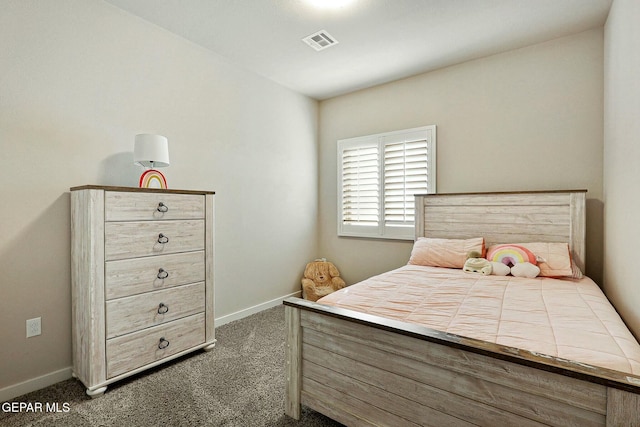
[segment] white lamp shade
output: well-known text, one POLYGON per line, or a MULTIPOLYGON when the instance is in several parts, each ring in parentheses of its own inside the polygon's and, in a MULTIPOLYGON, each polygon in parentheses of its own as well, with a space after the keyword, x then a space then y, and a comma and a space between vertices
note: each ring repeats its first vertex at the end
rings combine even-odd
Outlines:
POLYGON ((139 134, 135 136, 134 155, 134 163, 146 167, 162 167, 169 166, 170 162, 169 159, 168 140, 165 136, 150 134, 139 134))

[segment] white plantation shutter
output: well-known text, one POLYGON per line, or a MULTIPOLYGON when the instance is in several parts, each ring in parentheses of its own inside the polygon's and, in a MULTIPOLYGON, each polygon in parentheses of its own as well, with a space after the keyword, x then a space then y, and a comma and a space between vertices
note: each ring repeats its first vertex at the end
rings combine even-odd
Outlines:
POLYGON ((345 236, 366 236, 399 239, 412 239, 414 235, 415 210, 414 205, 414 194, 435 193, 435 126, 418 128, 338 141, 338 206, 338 234, 345 236))
POLYGON ((393 226, 414 226, 414 194, 426 194, 429 190, 429 165, 428 142, 424 135, 407 135, 401 140, 384 144, 384 220, 386 225, 393 226))
POLYGON ((370 226, 378 226, 379 220, 379 155, 377 146, 365 145, 344 149, 342 157, 342 215, 344 224, 370 226))

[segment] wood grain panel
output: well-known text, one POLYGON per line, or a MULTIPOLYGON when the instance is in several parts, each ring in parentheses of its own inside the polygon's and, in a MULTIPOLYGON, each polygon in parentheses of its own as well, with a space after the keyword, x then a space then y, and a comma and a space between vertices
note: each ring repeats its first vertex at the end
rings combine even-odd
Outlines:
POLYGON ((106 345, 107 365, 107 378, 113 377, 154 362, 185 350, 202 344, 205 340, 204 313, 196 315, 144 330, 108 340, 106 345), (158 348, 161 337, 169 342, 169 346, 163 349, 158 348))
POLYGON ((570 215, 571 221, 570 225, 571 231, 571 238, 569 244, 572 249, 573 260, 580 269, 585 270, 586 254, 586 194, 574 193, 570 194, 571 211, 570 215))
POLYGON ((105 262, 106 287, 105 291, 107 300, 153 291, 164 289, 205 280, 205 251, 197 251, 151 257, 137 258, 105 262), (164 279, 158 278, 158 274, 168 276, 164 279), (160 273, 161 268, 164 272, 160 273))
POLYGON ((607 398, 607 427, 616 427, 620 426, 629 427, 640 427, 640 395, 620 390, 609 388, 607 398))
POLYGON ((205 197, 200 195, 153 193, 135 193, 106 191, 105 195, 106 221, 129 221, 152 220, 191 219, 200 219, 205 217, 205 197), (166 212, 158 211, 159 203, 163 203, 166 212))
POLYGON ((206 254, 204 270, 205 272, 205 291, 206 313, 206 342, 215 343, 215 312, 214 285, 215 245, 215 198, 213 194, 207 194, 205 198, 205 250, 206 254))
POLYGON ((205 289, 204 282, 194 284, 185 285, 169 289, 151 292, 143 294, 111 300, 106 303, 106 329, 107 339, 152 326, 164 323, 205 311, 205 289), (164 315, 157 311, 166 311, 164 315), (160 304, 164 304, 161 310, 160 304))
POLYGON ((131 258, 201 250, 205 248, 204 234, 205 228, 205 220, 174 220, 172 221, 148 221, 126 222, 109 222, 105 224, 105 256, 107 261, 131 258), (158 242, 160 234, 168 238, 168 242, 163 244, 158 242))
MULTIPOLYGON (((348 413, 346 419, 336 418, 338 420, 353 426, 386 426, 390 427, 403 426, 416 427, 424 424, 413 422, 394 413, 381 408, 376 405, 381 399, 368 399, 360 393, 352 393, 356 388, 347 392, 342 391, 343 388, 340 383, 341 379, 331 375, 330 379, 337 379, 337 381, 329 387, 326 382, 321 383, 315 381, 310 378, 304 378, 303 390, 302 393, 304 403, 314 409, 317 404, 322 402, 337 407, 333 409, 341 409, 348 413)), ((435 425, 443 426, 456 424, 444 424, 440 423, 435 425)), ((393 403, 395 399, 391 398, 388 403, 393 403)))
MULTIPOLYGON (((377 420, 371 421, 371 418, 376 417, 379 419, 386 416, 382 411, 363 402, 346 395, 342 395, 334 390, 326 387, 326 390, 321 390, 316 394, 311 394, 306 392, 302 392, 301 399, 302 404, 331 418, 347 426, 368 427, 382 427, 383 425, 377 420)), ((393 426, 402 426, 402 423, 397 423, 393 426)))
MULTIPOLYGON (((497 226, 494 224, 489 224, 478 222, 471 224, 461 224, 452 222, 448 222, 444 217, 441 222, 431 222, 425 225, 425 234, 430 237, 442 236, 444 238, 459 238, 457 236, 462 236, 462 238, 471 238, 465 236, 480 237, 485 237, 485 240, 498 241, 502 243, 531 242, 561 242, 568 243, 570 237, 568 225, 561 225, 555 224, 549 225, 545 225, 544 229, 532 230, 525 230, 519 224, 497 226), (512 239, 508 241, 502 241, 505 239, 512 239)), ((428 211, 424 214, 428 215, 428 211)))
MULTIPOLYGON (((398 420, 403 420, 401 424, 420 425, 425 420, 429 420, 431 424, 439 426, 451 425, 462 426, 468 426, 477 425, 422 404, 420 400, 419 384, 411 384, 410 380, 388 373, 383 370, 376 371, 365 365, 360 365, 349 359, 321 351, 312 347, 308 347, 303 350, 311 356, 303 361, 304 373, 302 388, 303 392, 321 396, 329 389, 333 389, 343 396, 347 395, 362 402, 361 406, 368 405, 380 409, 387 415, 386 425, 397 425, 398 420), (373 374, 382 373, 381 381, 387 382, 379 386, 371 385, 368 380, 373 374), (395 392, 410 390, 404 396, 395 392), (356 377, 349 376, 355 372, 360 375, 356 377), (345 375, 343 371, 348 371, 350 375, 345 375), (342 365, 331 365, 338 362, 342 365), (329 367, 321 363, 327 363, 329 367)), ((372 417, 368 414, 370 421, 380 422, 386 417, 372 417)), ((436 390, 429 397, 429 401, 434 401, 436 390)))
POLYGON ((287 332, 286 338, 285 359, 285 374, 286 378, 285 389, 285 413, 296 420, 300 419, 301 364, 301 356, 302 352, 301 341, 300 310, 289 307, 285 307, 285 324, 287 332))
POLYGON ((369 328, 367 326, 328 316, 319 316, 307 311, 301 311, 301 323, 306 331, 314 330, 325 336, 326 342, 325 346, 331 346, 331 336, 341 337, 363 346, 373 346, 390 354, 389 358, 399 356, 421 361, 428 360, 431 365, 446 366, 450 371, 475 377, 511 388, 524 390, 533 395, 551 399, 601 414, 606 412, 606 388, 600 385, 543 371, 451 347, 429 343, 415 338, 407 337, 388 331, 369 328))
POLYGON ((527 208, 534 206, 542 206, 567 205, 567 194, 576 193, 581 194, 586 193, 586 190, 568 190, 549 192, 544 191, 520 192, 501 192, 481 193, 439 194, 427 195, 432 199, 429 203, 430 205, 459 206, 467 207, 472 206, 521 206, 527 208))
MULTIPOLYGON (((361 380, 377 388, 394 381, 393 389, 401 395, 410 394, 418 403, 422 402, 440 411, 446 410, 451 411, 450 406, 435 406, 454 398, 461 397, 507 412, 548 425, 568 425, 567 420, 572 420, 574 426, 602 426, 605 416, 553 400, 548 397, 531 394, 517 378, 511 381, 511 388, 483 377, 473 370, 465 373, 450 370, 447 365, 443 365, 425 355, 421 360, 395 355, 371 346, 364 346, 359 343, 305 329, 304 343, 311 348, 305 351, 309 360, 317 360, 316 354, 330 354, 327 358, 333 360, 325 365, 347 376, 346 368, 351 362, 351 367, 359 372, 369 371, 361 380), (346 363, 336 358, 345 357, 354 360, 346 363), (330 353, 325 353, 317 347, 318 343, 330 353), (434 400, 434 396, 440 396, 444 401, 434 400), (387 362, 393 357, 393 365, 387 362)), ((490 413, 490 419, 496 422, 502 417, 496 414, 494 409, 489 410, 480 405, 475 415, 470 411, 464 412, 470 422, 486 422, 485 415, 490 413)), ((470 402, 458 408, 463 411, 466 406, 475 404, 470 402)))
POLYGON ((174 194, 183 194, 206 195, 214 195, 215 191, 194 190, 174 189, 146 188, 123 186, 92 185, 91 185, 74 186, 69 189, 72 191, 90 190, 113 191, 135 193, 151 193, 174 194))
POLYGON ((505 225, 507 220, 512 224, 529 224, 533 223, 542 224, 569 224, 569 205, 543 206, 529 206, 524 212, 522 206, 468 206, 461 209, 461 206, 449 205, 436 205, 434 206, 429 204, 424 208, 431 218, 447 219, 451 222, 467 224, 473 222, 500 225, 505 225))
POLYGON ((104 289, 104 201, 102 191, 96 190, 85 190, 71 193, 71 259, 72 281, 72 346, 74 375, 85 384, 94 384, 104 381, 106 364, 105 354, 104 289))

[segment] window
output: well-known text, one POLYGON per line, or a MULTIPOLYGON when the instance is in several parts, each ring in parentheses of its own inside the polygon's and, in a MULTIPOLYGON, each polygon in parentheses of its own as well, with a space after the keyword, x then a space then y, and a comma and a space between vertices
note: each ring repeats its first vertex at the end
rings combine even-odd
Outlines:
POLYGON ((435 193, 436 163, 436 127, 433 125, 424 127, 348 139, 338 140, 338 235, 343 236, 371 237, 397 239, 413 239, 415 215, 414 204, 414 194, 435 193))

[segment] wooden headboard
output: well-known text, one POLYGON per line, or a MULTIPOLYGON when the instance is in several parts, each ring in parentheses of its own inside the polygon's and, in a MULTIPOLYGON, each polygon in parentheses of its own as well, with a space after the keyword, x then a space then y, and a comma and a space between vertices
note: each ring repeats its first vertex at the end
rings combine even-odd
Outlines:
POLYGON ((575 263, 583 272, 585 268, 585 252, 586 216, 585 212, 586 190, 568 190, 562 191, 509 192, 440 194, 416 195, 416 220, 415 233, 416 237, 450 238, 455 239, 484 237, 486 245, 505 243, 548 242, 568 242, 575 263))

